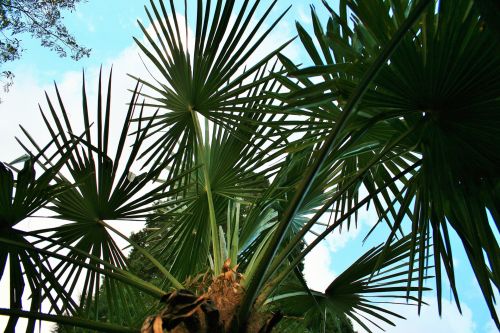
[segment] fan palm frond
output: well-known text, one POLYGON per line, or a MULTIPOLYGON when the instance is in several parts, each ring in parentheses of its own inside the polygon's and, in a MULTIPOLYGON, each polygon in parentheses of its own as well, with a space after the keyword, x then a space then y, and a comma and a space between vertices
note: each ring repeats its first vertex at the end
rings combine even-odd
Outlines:
MULTIPOLYGON (((125 145, 129 134, 138 94, 137 87, 131 99, 113 160, 108 156, 110 151, 111 74, 104 106, 101 88, 101 78, 99 78, 97 113, 97 146, 93 144, 91 132, 92 127, 90 121, 85 83, 82 88, 83 116, 85 128, 82 141, 84 146, 67 153, 66 147, 75 141, 76 135, 56 85, 57 100, 61 114, 57 113, 53 104, 47 95, 47 101, 53 122, 42 112, 42 116, 55 144, 58 149, 57 154, 68 154, 64 169, 56 176, 58 183, 68 186, 68 190, 55 196, 47 208, 56 213, 56 218, 72 222, 52 228, 39 229, 38 234, 55 240, 45 248, 55 252, 64 251, 64 245, 70 245, 79 251, 70 250, 66 256, 85 263, 87 253, 119 268, 126 268, 126 258, 111 234, 116 231, 122 237, 126 237, 104 222, 111 220, 135 220, 154 217, 158 208, 165 207, 172 214, 186 198, 178 200, 178 195, 186 189, 177 185, 178 178, 163 182, 157 180, 169 160, 138 175, 131 172, 143 142, 151 125, 150 120, 143 129, 142 108, 134 137, 135 141, 129 152, 125 165, 120 167, 120 159, 125 153, 125 145), (161 206, 152 204, 160 200, 167 200, 161 206)), ((73 291, 76 283, 85 271, 84 287, 80 299, 81 308, 90 311, 90 304, 99 294, 101 286, 101 273, 95 270, 78 267, 75 263, 62 260, 52 268, 55 277, 61 280, 61 284, 73 291)), ((152 261, 173 285, 182 286, 157 260, 152 261)), ((126 288, 114 287, 115 291, 123 293, 122 297, 126 297, 126 288)), ((100 267, 101 263, 90 260, 90 264, 100 267)), ((26 133, 29 139, 36 148, 36 142, 26 133)), ((104 286, 116 283, 112 280, 105 283, 104 286)))
MULTIPOLYGON (((14 177, 13 170, 8 164, 0 163, 0 224, 2 243, 0 254, 0 279, 8 279, 10 286, 10 309, 19 310, 23 309, 22 300, 28 288, 31 292, 30 303, 29 307, 31 311, 41 311, 42 301, 46 298, 59 315, 66 311, 70 313, 75 312, 76 306, 69 295, 52 275, 50 268, 46 263, 47 257, 27 248, 21 248, 11 244, 6 244, 2 240, 9 239, 21 244, 30 245, 30 240, 16 226, 21 222, 35 213, 62 192, 68 189, 68 187, 54 182, 55 175, 68 157, 66 154, 50 168, 44 171, 40 176, 36 176, 35 168, 36 158, 32 156, 26 160, 22 169, 18 171, 16 180, 14 177), (60 304, 51 292, 56 292, 59 296, 60 304), (7 269, 9 276, 4 275, 7 269), (45 284, 47 280, 51 284, 45 284)), ((20 316, 13 314, 9 319, 6 327, 6 331, 13 331, 20 316)), ((29 320, 28 327, 34 328, 35 320, 29 320)))
MULTIPOLYGON (((458 293, 455 283, 449 228, 457 232, 466 251, 493 318, 499 324, 494 306, 494 287, 498 288, 498 247, 494 229, 498 224, 496 212, 494 202, 498 200, 498 167, 500 160, 498 153, 499 121, 498 113, 500 61, 497 35, 490 29, 484 29, 484 19, 472 1, 440 1, 438 5, 431 5, 381 69, 358 106, 357 114, 350 123, 355 125, 375 121, 383 126, 386 134, 394 135, 413 128, 413 132, 398 146, 397 159, 388 159, 370 171, 363 184, 369 192, 375 193, 391 176, 411 165, 417 166, 411 175, 393 186, 374 201, 380 220, 386 221, 392 229, 389 241, 404 227, 405 216, 410 220, 414 247, 413 256, 423 258, 423 239, 431 239, 432 249, 436 258, 436 284, 439 308, 441 309, 442 272, 447 272, 458 307, 458 293)), ((340 16, 332 11, 326 32, 316 29, 316 36, 322 47, 322 55, 311 46, 306 47, 316 65, 293 73, 302 81, 312 76, 322 77, 322 81, 316 85, 316 95, 321 104, 336 99, 342 108, 344 101, 342 96, 350 94, 361 80, 363 68, 367 68, 379 52, 376 46, 387 42, 400 24, 416 5, 414 1, 387 0, 378 2, 373 6, 355 0, 345 2, 340 16), (353 26, 346 25, 349 10, 353 16, 353 26)), ((372 141, 377 145, 383 144, 383 137, 372 128, 367 131, 374 134, 372 141)), ((415 273, 422 277, 424 263, 420 260, 420 266, 415 273)), ((292 98, 304 98, 304 92, 298 91, 292 98)), ((357 157, 370 152, 353 150, 357 157)))
POLYGON ((261 17, 256 18, 255 13, 262 1, 256 1, 251 5, 246 1, 239 7, 234 0, 218 1, 215 5, 208 1, 204 5, 202 0, 196 1, 196 23, 194 40, 190 46, 191 38, 188 29, 188 5, 184 6, 184 23, 171 0, 169 11, 163 1, 157 5, 151 0, 151 10, 145 8, 152 28, 147 30, 141 22, 138 22, 148 43, 135 39, 137 44, 158 72, 160 78, 153 77, 156 82, 150 82, 140 78, 136 78, 154 92, 149 96, 155 102, 150 104, 161 109, 151 129, 159 135, 152 146, 144 153, 150 155, 146 162, 154 161, 159 164, 167 152, 177 150, 183 153, 176 162, 179 166, 192 164, 192 157, 199 134, 196 133, 196 119, 193 115, 202 116, 228 129, 243 122, 241 113, 255 112, 255 107, 249 110, 248 103, 264 103, 268 98, 264 93, 256 93, 275 78, 268 71, 273 71, 271 59, 291 42, 285 42, 259 60, 253 57, 265 39, 276 26, 286 12, 282 13, 267 29, 263 27, 277 1, 269 4, 261 17), (249 68, 242 70, 250 61, 249 68))
POLYGON ((418 298, 412 294, 418 291, 418 287, 408 287, 411 283, 408 272, 412 270, 410 261, 412 240, 409 235, 385 247, 384 244, 372 248, 355 261, 328 286, 324 293, 304 290, 302 286, 295 284, 285 284, 277 290, 275 296, 270 297, 265 303, 270 304, 276 302, 277 308, 283 311, 285 316, 300 317, 307 321, 309 317, 315 317, 321 321, 315 325, 320 325, 329 316, 340 318, 347 316, 355 321, 370 333, 368 322, 381 329, 380 323, 395 325, 391 318, 404 318, 399 314, 384 308, 384 304, 397 304, 416 305, 418 298), (382 256, 383 265, 379 265, 382 256))

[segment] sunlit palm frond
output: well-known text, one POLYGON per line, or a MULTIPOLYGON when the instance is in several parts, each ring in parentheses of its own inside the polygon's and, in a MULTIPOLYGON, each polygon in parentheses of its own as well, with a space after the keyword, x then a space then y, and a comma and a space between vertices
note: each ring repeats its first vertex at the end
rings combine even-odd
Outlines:
POLYGON ((151 70, 158 72, 158 77, 153 76, 155 82, 139 78, 152 91, 151 95, 152 105, 161 109, 151 129, 157 134, 155 143, 145 153, 150 155, 146 162, 154 161, 158 164, 167 153, 175 150, 181 152, 175 165, 191 165, 197 138, 195 121, 193 115, 200 115, 228 129, 242 121, 241 112, 255 112, 256 108, 248 109, 248 102, 265 102, 268 98, 263 92, 254 94, 274 79, 269 71, 274 71, 271 59, 291 41, 285 42, 259 59, 255 58, 256 52, 285 13, 283 13, 267 28, 264 23, 270 15, 276 1, 266 6, 264 13, 261 17, 255 16, 261 1, 245 2, 238 6, 234 0, 212 2, 197 0, 196 7, 195 34, 191 35, 188 25, 188 5, 184 6, 184 12, 180 15, 171 1, 169 10, 162 0, 158 6, 154 1, 150 1, 152 11, 145 8, 152 28, 147 30, 140 21, 139 24, 147 41, 135 40, 147 58, 153 65, 151 70))

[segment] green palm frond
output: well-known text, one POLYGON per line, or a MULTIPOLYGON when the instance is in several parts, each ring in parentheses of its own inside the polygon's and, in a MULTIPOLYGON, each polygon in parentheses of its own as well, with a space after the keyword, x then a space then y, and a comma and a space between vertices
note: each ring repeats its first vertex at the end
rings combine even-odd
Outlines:
MULTIPOLYGON (((409 273, 416 264, 411 258, 413 250, 413 241, 411 236, 406 236, 390 244, 382 244, 369 250, 333 281, 324 292, 332 303, 339 308, 344 308, 345 313, 367 329, 363 322, 362 316, 358 317, 358 314, 370 315, 379 320, 394 325, 391 321, 386 318, 385 314, 401 318, 397 313, 389 311, 378 305, 388 299, 387 303, 399 304, 393 300, 401 299, 406 302, 421 302, 420 298, 414 297, 413 293, 431 289, 414 285, 417 278, 412 278, 409 273)), ((425 273, 429 267, 427 263, 424 267, 425 273)), ((428 262, 427 258, 423 258, 423 262, 428 262)), ((427 279, 428 275, 422 278, 427 279)))
POLYGON ((155 82, 149 82, 138 78, 144 85, 152 90, 152 105, 161 109, 152 127, 153 131, 158 134, 155 143, 145 153, 150 155, 146 162, 163 160, 166 153, 175 150, 183 152, 176 163, 178 166, 191 164, 197 137, 193 113, 200 115, 215 123, 229 128, 242 122, 241 113, 255 112, 255 108, 248 109, 248 104, 265 102, 269 98, 262 92, 262 88, 272 81, 274 77, 267 71, 274 71, 271 61, 273 57, 287 45, 290 41, 284 43, 260 59, 254 59, 256 51, 285 13, 281 14, 268 28, 264 28, 264 22, 270 16, 276 0, 269 4, 261 18, 255 15, 261 1, 256 1, 252 4, 246 1, 239 7, 234 0, 211 2, 196 1, 196 15, 194 45, 190 45, 191 38, 186 29, 181 27, 181 23, 188 24, 188 6, 184 8, 184 22, 180 21, 180 17, 171 1, 169 11, 162 0, 157 6, 154 1, 150 1, 152 12, 146 7, 147 13, 153 32, 147 29, 139 22, 147 42, 134 39, 159 74, 159 78, 154 78, 155 82), (250 68, 242 70, 248 63, 250 68), (232 21, 233 14, 237 19, 232 21))
MULTIPOLYGON (((37 177, 34 166, 37 158, 31 157, 25 161, 24 166, 17 174, 16 180, 12 170, 7 164, 0 163, 0 225, 1 235, 22 244, 29 245, 30 241, 20 230, 16 229, 16 225, 42 208, 57 195, 69 188, 53 182, 56 174, 65 161, 66 155, 37 177)), ((2 244, 0 252, 0 279, 8 279, 10 290, 10 309, 23 309, 22 299, 28 289, 31 293, 29 309, 32 311, 41 311, 42 300, 47 300, 59 315, 66 311, 74 313, 76 306, 71 297, 53 276, 51 271, 46 262, 47 258, 34 251, 13 246, 0 240, 2 244), (7 267, 10 276, 3 276, 7 267), (59 297, 53 297, 52 292, 58 293, 59 297)), ((6 331, 13 331, 20 316, 11 315, 6 326, 6 331)), ((35 320, 30 320, 28 324, 28 330, 33 329, 35 324, 35 320)))
MULTIPOLYGON (((240 322, 246 322, 248 315, 266 276, 267 271, 276 252, 282 241, 287 229, 309 190, 311 185, 319 174, 330 154, 341 148, 346 138, 344 131, 348 126, 349 118, 357 114, 357 106, 377 75, 387 62, 391 55, 404 39, 407 33, 418 20, 422 13, 429 4, 430 0, 424 0, 419 2, 397 29, 382 49, 368 69, 363 75, 359 83, 350 95, 338 120, 322 144, 320 149, 316 154, 314 162, 308 167, 295 195, 288 205, 287 209, 279 223, 272 239, 267 246, 259 264, 249 277, 247 285, 247 292, 243 300, 239 315, 240 322)), ((394 145, 408 134, 405 133, 394 141, 394 145)), ((351 185, 356 182, 356 177, 347 183, 351 185)), ((385 155, 387 148, 383 148, 381 154, 385 155)))
POLYGON ((68 189, 67 187, 57 184, 52 184, 58 171, 64 163, 63 159, 52 167, 46 170, 37 178, 34 164, 36 163, 35 158, 31 157, 24 163, 24 167, 17 173, 17 179, 14 179, 14 175, 12 168, 9 164, 0 163, 1 190, 0 205, 0 219, 2 229, 10 229, 23 220, 42 208, 58 194, 68 189))
MULTIPOLYGON (((157 180, 169 160, 140 174, 136 175, 131 171, 150 127, 151 120, 142 129, 142 115, 143 109, 141 107, 138 125, 132 148, 127 157, 126 163, 120 173, 120 160, 124 152, 126 141, 129 135, 138 95, 137 87, 132 95, 122 129, 114 159, 108 158, 109 138, 109 121, 111 109, 110 103, 111 97, 111 74, 110 77, 106 107, 102 105, 101 82, 99 78, 98 104, 97 111, 97 146, 93 146, 85 86, 82 87, 83 109, 83 115, 85 123, 85 140, 81 140, 87 148, 74 152, 66 165, 75 185, 74 190, 58 197, 53 206, 49 207, 57 213, 59 218, 65 219, 77 222, 86 222, 100 220, 136 219, 150 217, 157 207, 150 204, 169 197, 175 198, 176 194, 181 192, 183 188, 171 188, 173 181, 165 182, 150 188, 145 186, 157 180), (148 192, 142 193, 143 189, 148 192)), ((46 124, 55 141, 64 143, 73 141, 74 134, 66 111, 58 92, 58 97, 64 122, 57 114, 50 100, 46 98, 56 129, 52 126, 45 115, 44 119, 46 124)))
POLYGON ((381 323, 395 326, 391 318, 404 318, 397 313, 384 308, 384 304, 415 304, 418 300, 413 294, 420 288, 411 286, 412 282, 408 275, 411 268, 409 259, 411 255, 412 241, 411 237, 407 236, 389 245, 384 254, 384 244, 372 248, 355 261, 328 286, 324 293, 313 291, 306 291, 298 284, 285 284, 277 291, 276 295, 268 299, 267 304, 277 303, 279 309, 283 310, 285 316, 302 317, 304 321, 310 316, 317 317, 320 321, 324 321, 326 316, 341 318, 346 316, 354 320, 370 333, 367 321, 382 330, 381 323), (383 265, 379 265, 382 256, 383 265))
MULTIPOLYGON (((392 230, 389 241, 405 226, 405 217, 409 218, 415 247, 412 256, 423 258, 423 239, 431 239, 432 250, 436 259, 436 284, 439 308, 441 309, 442 272, 446 272, 458 305, 458 293, 454 279, 452 249, 450 243, 449 228, 454 229, 460 237, 494 320, 498 323, 494 302, 495 287, 498 291, 498 244, 494 234, 498 228, 497 209, 493 203, 498 201, 498 190, 500 157, 498 147, 500 135, 499 101, 500 53, 497 35, 490 29, 485 29, 483 18, 472 1, 440 1, 438 5, 432 5, 395 50, 360 102, 357 114, 346 126, 361 126, 369 122, 376 122, 362 138, 370 138, 375 145, 383 144, 383 135, 396 135, 414 127, 413 131, 399 146, 394 158, 388 159, 370 171, 362 183, 369 192, 374 193, 399 171, 412 165, 417 166, 409 177, 404 178, 373 200, 380 219, 389 224, 392 230)), ((315 36, 322 46, 321 54, 309 43, 304 43, 316 66, 292 72, 302 82, 313 76, 321 77, 322 82, 291 95, 298 105, 307 94, 324 104, 335 99, 342 108, 345 95, 349 95, 362 77, 362 68, 367 68, 379 52, 377 45, 386 43, 415 5, 415 1, 386 0, 371 4, 355 0, 346 2, 338 15, 333 10, 325 33, 316 28, 315 36), (353 25, 346 25, 348 11, 352 12, 353 25)), ((357 159, 370 153, 354 148, 352 152, 357 159)), ((424 262, 419 259, 419 267, 412 274, 423 275, 424 262)))
MULTIPOLYGON (((203 143, 203 166, 199 168, 195 174, 196 178, 196 185, 191 188, 189 194, 193 199, 183 205, 182 216, 174 218, 161 217, 161 229, 154 237, 159 239, 157 247, 158 255, 166 262, 172 263, 171 269, 172 273, 182 279, 187 278, 193 272, 202 272, 216 263, 208 264, 214 255, 214 251, 210 251, 210 244, 213 239, 212 235, 209 202, 213 204, 214 213, 217 229, 217 238, 223 237, 218 230, 222 228, 224 234, 229 230, 228 225, 229 221, 227 213, 228 205, 239 205, 243 207, 240 211, 238 216, 241 220, 237 233, 248 224, 248 218, 246 214, 265 194, 267 190, 267 179, 276 172, 280 165, 279 163, 270 163, 277 156, 274 147, 265 147, 266 140, 237 128, 228 131, 220 126, 214 124, 203 143), (208 198, 207 184, 210 185, 211 202, 208 198)), ((243 249, 240 242, 236 248, 243 249)), ((227 258, 220 257, 221 262, 227 258)), ((218 245, 222 250, 223 244, 218 245)))
MULTIPOLYGON (((58 182, 70 188, 54 197, 47 208, 56 213, 56 218, 72 222, 53 228, 39 229, 38 234, 47 236, 66 245, 71 245, 80 251, 69 251, 67 257, 85 262, 87 253, 119 268, 126 268, 126 257, 116 243, 105 221, 114 220, 137 220, 148 217, 154 217, 158 208, 165 207, 168 212, 174 214, 177 208, 186 198, 177 200, 178 195, 186 189, 176 184, 177 178, 166 181, 157 181, 170 159, 136 176, 131 172, 152 122, 143 125, 141 108, 133 146, 126 152, 125 147, 130 132, 138 95, 137 87, 132 95, 113 159, 108 157, 110 150, 111 74, 107 94, 104 99, 101 90, 101 78, 99 78, 97 113, 97 129, 94 125, 98 145, 94 146, 86 92, 84 83, 82 88, 83 116, 85 128, 82 142, 85 146, 70 152, 65 164, 65 168, 56 177, 58 182), (128 153, 125 165, 120 165, 120 159, 128 153), (160 206, 152 204, 161 200, 166 200, 160 206)), ((75 284, 85 274, 84 285, 80 300, 81 308, 90 311, 89 307, 94 298, 98 297, 101 286, 101 273, 91 269, 84 269, 73 262, 61 261, 52 268, 55 278, 60 279, 61 284, 73 292, 75 284)), ((52 121, 42 112, 42 116, 56 146, 59 154, 65 154, 66 147, 74 142, 76 137, 61 97, 56 87, 60 116, 49 98, 47 99, 52 121)), ((176 287, 183 286, 156 261, 157 266, 176 287)), ((110 286, 116 281, 112 280, 103 284, 115 289, 126 299, 126 288, 110 286)), ((55 252, 61 251, 62 247, 55 242, 45 247, 55 252)), ((91 260, 90 263, 99 267, 100 263, 91 260)), ((36 142, 28 135, 29 140, 36 146, 36 142)))

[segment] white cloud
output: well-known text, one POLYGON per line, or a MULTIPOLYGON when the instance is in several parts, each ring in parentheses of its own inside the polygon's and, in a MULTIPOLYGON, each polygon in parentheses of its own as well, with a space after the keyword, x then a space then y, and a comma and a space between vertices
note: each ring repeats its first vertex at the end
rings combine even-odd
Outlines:
POLYGON ((302 5, 299 5, 297 10, 300 22, 307 25, 308 24, 312 24, 312 20, 310 15, 302 5))
MULTIPOLYGON (((0 115, 3 119, 0 123, 0 135, 2 146, 0 161, 9 161, 22 155, 22 150, 13 137, 19 136, 21 132, 18 125, 23 124, 27 129, 39 127, 42 119, 38 117, 39 113, 38 111, 37 102, 42 100, 43 96, 43 91, 36 80, 36 78, 29 74, 29 70, 25 73, 17 73, 16 78, 16 83, 8 94, 2 97, 3 101, 0 105, 0 115)), ((48 139, 48 135, 45 139, 48 139)))
POLYGON ((331 254, 329 249, 326 244, 323 242, 319 244, 306 256, 304 264, 304 276, 310 289, 318 291, 324 291, 336 276, 335 272, 331 268, 331 254))
POLYGON ((359 224, 357 228, 352 224, 348 231, 345 225, 341 232, 338 228, 325 239, 328 245, 329 250, 334 253, 340 250, 346 246, 350 242, 356 239, 359 235, 362 228, 362 224, 359 224))
MULTIPOLYGON (((332 257, 334 253, 342 249, 350 242, 356 239, 360 233, 362 227, 361 224, 356 228, 353 223, 348 231, 345 225, 341 233, 338 228, 332 233, 331 233, 321 242, 306 256, 304 264, 304 275, 309 287, 312 289, 323 292, 338 274, 332 269, 333 265, 332 257)), ((306 234, 306 242, 309 243, 317 237, 311 233, 306 234)), ((324 231, 324 226, 320 227, 318 226, 313 230, 317 233, 324 231)), ((326 219, 321 219, 321 221, 327 223, 326 219)))

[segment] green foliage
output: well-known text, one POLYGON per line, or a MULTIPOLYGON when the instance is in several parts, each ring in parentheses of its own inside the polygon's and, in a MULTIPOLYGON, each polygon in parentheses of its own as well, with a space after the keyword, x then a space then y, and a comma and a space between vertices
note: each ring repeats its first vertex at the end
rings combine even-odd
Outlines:
MULTIPOLYGON (((0 224, 1 238, 10 242, 1 246, 0 255, 0 279, 4 278, 5 268, 9 270, 10 310, 19 310, 23 309, 22 298, 27 283, 32 293, 29 307, 30 311, 37 312, 41 311, 42 294, 54 291, 58 293, 61 298, 68 300, 68 311, 74 311, 75 307, 69 295, 54 277, 48 268, 42 264, 46 257, 33 250, 30 240, 25 233, 14 228, 17 224, 40 209, 44 205, 65 189, 63 184, 51 184, 58 170, 62 165, 66 156, 44 172, 37 179, 34 165, 36 158, 30 156, 24 163, 24 167, 19 171, 16 180, 12 171, 13 167, 0 162, 0 224), (49 283, 45 285, 44 279, 49 283)), ((11 315, 6 326, 6 331, 13 331, 19 318, 17 315, 11 315)), ((62 311, 53 297, 49 297, 49 301, 54 307, 54 311, 61 315, 62 311)), ((33 329, 36 321, 30 318, 27 329, 33 329)))
POLYGON ((323 314, 318 311, 315 312, 307 311, 299 313, 297 317, 286 317, 281 320, 279 324, 275 327, 274 332, 281 333, 289 332, 306 333, 326 332, 337 333, 356 333, 353 328, 352 323, 345 317, 338 318, 337 315, 326 310, 323 314))
POLYGON ((0 64, 20 58, 22 51, 21 40, 16 37, 25 33, 29 33, 32 37, 40 40, 42 46, 46 47, 56 52, 60 57, 66 57, 69 50, 73 59, 78 60, 85 56, 89 56, 91 50, 79 45, 76 40, 69 32, 62 22, 61 10, 75 11, 77 4, 82 0, 60 0, 56 1, 46 0, 36 2, 23 0, 2 0, 0 3, 0 30, 2 34, 0 41, 0 64))
MULTIPOLYGON (((55 1, 51 0, 34 1, 24 0, 0 0, 0 69, 6 63, 20 58, 24 50, 21 38, 28 33, 33 38, 40 40, 41 46, 46 47, 54 51, 61 57, 66 57, 69 52, 72 59, 77 60, 90 55, 90 49, 80 45, 62 22, 61 10, 67 10, 72 11, 76 10, 76 5, 83 0, 59 0, 55 1)), ((14 73, 8 70, 4 70, 0 72, 0 83, 4 92, 8 92, 13 83, 14 73)))
MULTIPOLYGON (((471 1, 440 1, 438 6, 431 4, 414 29, 393 52, 389 63, 382 67, 358 108, 357 117, 352 123, 359 126, 377 117, 385 133, 379 133, 382 128, 372 127, 371 133, 364 136, 372 143, 383 142, 381 135, 387 136, 408 135, 398 146, 398 157, 387 160, 365 178, 364 185, 372 193, 393 174, 412 165, 417 166, 408 179, 404 180, 404 189, 392 188, 377 205, 380 220, 389 222, 392 232, 388 238, 388 244, 404 224, 404 216, 410 219, 414 243, 421 258, 430 244, 435 258, 436 288, 440 307, 442 270, 448 275, 456 301, 458 297, 453 274, 453 258, 448 232, 449 227, 453 228, 461 239, 491 312, 496 321, 493 285, 499 286, 495 258, 498 254, 497 242, 487 216, 487 211, 495 215, 497 210, 493 203, 498 201, 498 167, 500 160, 498 134, 499 123, 498 84, 500 65, 498 37, 493 30, 484 27, 484 20, 471 1), (420 244, 415 240, 421 235, 420 244)), ((302 77, 321 76, 325 81, 313 86, 319 89, 315 93, 329 89, 333 91, 319 97, 324 101, 334 97, 349 96, 361 79, 363 68, 367 68, 379 52, 378 45, 387 43, 416 2, 384 1, 372 5, 359 1, 347 2, 355 18, 353 27, 346 25, 346 17, 332 13, 326 32, 315 29, 316 38, 327 44, 321 57, 314 48, 308 48, 311 58, 316 60, 316 66, 297 71, 293 74, 302 77)), ((425 262, 421 259, 417 273, 422 285, 425 262)), ((304 93, 299 91, 292 98, 305 98, 304 93)), ((348 11, 345 3, 342 12, 348 11)))

